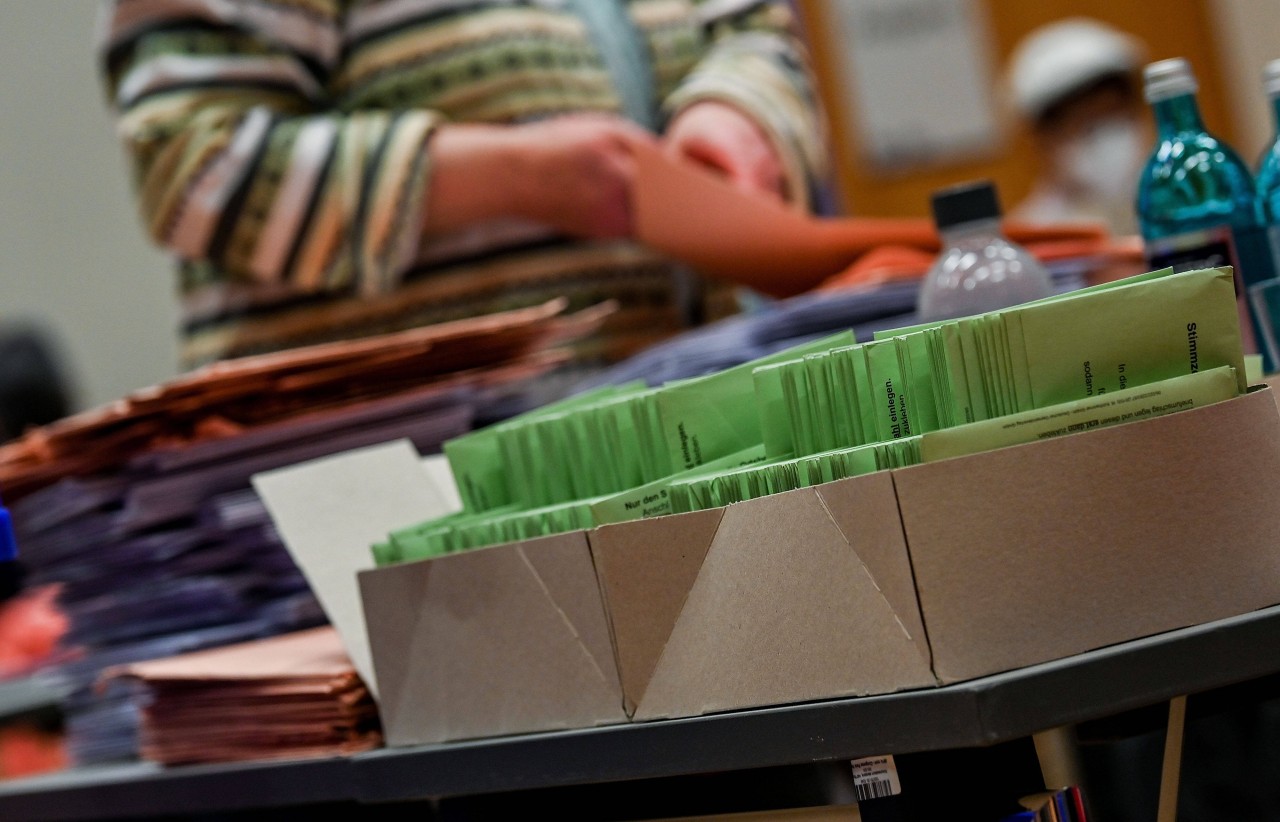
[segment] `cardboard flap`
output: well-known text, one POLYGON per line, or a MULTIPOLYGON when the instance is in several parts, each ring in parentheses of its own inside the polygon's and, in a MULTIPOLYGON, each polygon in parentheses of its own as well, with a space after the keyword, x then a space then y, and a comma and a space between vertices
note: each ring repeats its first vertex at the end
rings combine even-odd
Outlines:
POLYGON ((831 518, 862 561, 877 587, 885 597, 901 621, 922 655, 930 656, 927 636, 916 596, 915 582, 900 517, 886 507, 885 500, 891 495, 896 497, 890 472, 887 471, 818 486, 815 490, 831 518))
POLYGON ((895 480, 937 673, 945 683, 1012 669, 1147 635, 1238 614, 1276 603, 1280 556, 1275 547, 1280 530, 1280 507, 1275 504, 1275 479, 1280 476, 1280 417, 1270 391, 1264 391, 1167 416, 895 471, 895 480))
MULTIPOLYGON (((637 700, 636 719, 651 719, 821 698, 886 692, 935 684, 927 652, 922 654, 887 598, 876 586, 861 558, 828 514, 814 489, 803 489, 727 507, 700 571, 646 690, 637 700)), ((891 487, 879 487, 880 516, 897 516, 891 487)))
POLYGON ((554 605, 559 609, 568 627, 577 637, 604 679, 606 685, 616 693, 620 693, 620 684, 604 604, 590 557, 584 557, 579 549, 566 550, 554 537, 550 541, 540 540, 514 547, 528 565, 554 605))
POLYGON ((575 562, 591 577, 591 559, 584 534, 578 532, 363 572, 359 577, 375 666, 382 689, 381 707, 389 745, 423 744, 456 739, 598 725, 626 720, 612 665, 599 665, 599 637, 607 633, 597 585, 582 586, 575 562), (575 596, 589 600, 569 603, 575 596))
POLYGON ((423 470, 419 456, 411 441, 398 440, 385 444, 359 449, 256 475, 251 481, 271 514, 273 523, 340 636, 356 668, 375 696, 380 693, 370 658, 369 642, 356 583, 356 573, 374 566, 369 546, 395 529, 456 510, 423 470))
POLYGON ((609 612, 622 687, 628 713, 635 710, 635 696, 643 693, 689 594, 724 513, 722 508, 673 516, 608 525, 591 531, 589 537, 599 580, 609 612))

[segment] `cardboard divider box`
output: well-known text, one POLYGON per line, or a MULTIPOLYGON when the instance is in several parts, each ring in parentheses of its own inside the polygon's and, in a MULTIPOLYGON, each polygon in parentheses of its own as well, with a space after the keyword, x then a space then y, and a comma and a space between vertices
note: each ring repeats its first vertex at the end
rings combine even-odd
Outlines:
POLYGON ((492 735, 571 728, 839 696, 868 694, 935 685, 889 474, 885 473, 719 509, 634 522, 499 546, 362 572, 360 582, 388 745, 410 745, 492 735))
POLYGON ((936 672, 944 684, 1059 658, 1135 638, 1248 612, 1280 602, 1280 512, 1275 489, 1280 477, 1280 417, 1270 389, 1261 389, 1231 400, 1152 419, 895 471, 895 485, 936 672))
POLYGON ((1269 388, 1222 403, 1134 423, 797 490, 713 510, 614 525, 362 572, 359 577, 388 745, 401 745, 682 716, 776 704, 929 687, 1013 669, 1152 634, 1238 614, 1280 602, 1280 508, 1272 502, 1280 468, 1280 412, 1269 388))

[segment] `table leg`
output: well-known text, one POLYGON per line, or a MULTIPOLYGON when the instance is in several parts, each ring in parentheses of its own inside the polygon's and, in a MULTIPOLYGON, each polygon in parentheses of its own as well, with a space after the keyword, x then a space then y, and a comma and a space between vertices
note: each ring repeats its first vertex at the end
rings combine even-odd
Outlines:
POLYGON ((1050 790, 1083 784, 1082 770, 1075 741, 1074 726, 1067 725, 1049 729, 1032 735, 1037 757, 1046 788, 1050 790))
POLYGON ((1172 822, 1176 821, 1178 791, 1180 779, 1180 766, 1182 750, 1186 703, 1186 696, 1179 696, 1171 699, 1164 751, 1157 818, 1157 822, 1172 822))

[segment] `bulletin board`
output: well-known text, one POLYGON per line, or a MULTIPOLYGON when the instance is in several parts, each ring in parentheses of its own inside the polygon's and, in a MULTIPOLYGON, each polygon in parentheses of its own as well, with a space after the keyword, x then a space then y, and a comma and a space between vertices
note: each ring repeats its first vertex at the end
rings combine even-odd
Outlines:
POLYGON ((838 86, 849 91, 844 103, 851 113, 844 137, 851 140, 847 149, 858 157, 859 163, 885 176, 965 160, 991 158, 999 153, 1004 137, 993 93, 996 68, 986 8, 980 0, 862 0, 828 4, 841 45, 832 49, 838 86))

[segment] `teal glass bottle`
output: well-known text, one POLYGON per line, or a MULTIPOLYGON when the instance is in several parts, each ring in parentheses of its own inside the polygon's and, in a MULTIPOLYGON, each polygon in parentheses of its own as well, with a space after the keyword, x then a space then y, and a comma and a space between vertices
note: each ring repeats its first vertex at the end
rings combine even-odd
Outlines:
MULTIPOLYGON (((1253 176, 1248 166, 1231 147, 1205 130, 1196 99, 1197 83, 1188 61, 1178 58, 1149 64, 1144 71, 1145 96, 1152 108, 1157 129, 1156 145, 1140 177, 1137 199, 1137 211, 1148 264, 1153 268, 1171 266, 1177 271, 1231 264, 1235 270, 1237 298, 1241 307, 1241 331, 1247 353, 1258 352, 1257 322, 1246 298, 1246 286, 1275 276, 1275 268, 1253 176)), ((1274 371, 1274 363, 1264 362, 1264 370, 1274 371)))
POLYGON ((1256 180, 1259 205, 1270 235, 1272 253, 1280 275, 1280 60, 1273 60, 1266 67, 1263 78, 1265 91, 1272 107, 1276 129, 1276 136, 1260 158, 1256 180))

